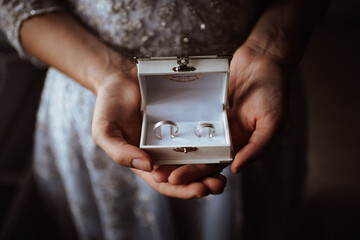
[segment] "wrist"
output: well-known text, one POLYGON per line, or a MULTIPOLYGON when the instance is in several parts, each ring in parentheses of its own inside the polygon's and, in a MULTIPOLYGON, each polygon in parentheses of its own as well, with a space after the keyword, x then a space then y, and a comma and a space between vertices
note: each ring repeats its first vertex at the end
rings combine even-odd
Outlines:
POLYGON ((294 41, 283 31, 278 29, 273 31, 277 33, 272 34, 272 33, 253 35, 247 39, 243 46, 250 49, 257 55, 266 58, 284 67, 284 68, 291 69, 297 65, 300 59, 302 51, 294 41))
POLYGON ((296 66, 300 60, 304 51, 308 39, 310 35, 310 30, 306 23, 306 10, 303 1, 295 0, 276 0, 271 2, 254 27, 245 44, 259 52, 270 57, 288 68, 292 68, 296 66))
POLYGON ((135 80, 136 76, 136 66, 134 62, 122 56, 113 50, 108 47, 107 51, 100 56, 98 67, 93 67, 89 66, 86 74, 88 78, 92 84, 93 91, 96 95, 100 90, 105 88, 109 84, 111 85, 116 83, 121 85, 123 82, 135 80))

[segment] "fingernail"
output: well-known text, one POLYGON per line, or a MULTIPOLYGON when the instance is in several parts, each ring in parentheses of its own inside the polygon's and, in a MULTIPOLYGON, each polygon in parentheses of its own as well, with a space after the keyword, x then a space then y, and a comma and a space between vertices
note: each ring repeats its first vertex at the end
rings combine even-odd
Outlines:
POLYGON ((149 172, 152 170, 152 166, 150 162, 143 159, 133 159, 132 162, 132 166, 137 169, 149 172))

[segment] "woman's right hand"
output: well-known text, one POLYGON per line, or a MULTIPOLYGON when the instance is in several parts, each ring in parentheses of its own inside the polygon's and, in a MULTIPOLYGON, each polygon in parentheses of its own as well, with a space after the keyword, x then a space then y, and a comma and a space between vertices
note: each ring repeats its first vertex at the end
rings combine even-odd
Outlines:
POLYGON ((139 143, 141 126, 140 103, 140 94, 137 80, 135 64, 129 64, 129 68, 125 70, 116 72, 112 72, 103 77, 101 83, 97 88, 97 96, 92 125, 92 133, 94 141, 118 164, 125 167, 129 167, 150 172, 153 167, 151 158, 143 151, 136 147, 139 143))

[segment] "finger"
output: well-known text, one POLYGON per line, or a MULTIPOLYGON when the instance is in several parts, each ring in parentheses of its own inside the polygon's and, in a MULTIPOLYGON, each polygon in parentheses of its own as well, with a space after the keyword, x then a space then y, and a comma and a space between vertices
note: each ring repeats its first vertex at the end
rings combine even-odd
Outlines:
POLYGON ((249 142, 241 149, 239 151, 236 155, 234 160, 231 166, 231 171, 235 174, 239 172, 244 169, 247 164, 252 161, 260 158, 265 152, 270 143, 274 136, 276 131, 275 125, 270 124, 266 124, 262 125, 259 121, 255 130, 251 136, 249 142))
POLYGON ((171 172, 170 176, 168 178, 169 183, 176 185, 183 184, 187 184, 192 182, 197 181, 205 177, 213 175, 222 171, 226 166, 226 164, 191 164, 189 165, 185 165, 176 169, 175 170, 171 172))
POLYGON ((255 126, 252 126, 249 122, 245 122, 245 123, 241 120, 237 119, 233 116, 229 118, 229 123, 231 131, 232 141, 233 139, 233 145, 234 149, 236 152, 248 142, 251 136, 255 129, 255 126))
POLYGON ((162 194, 166 196, 179 198, 186 199, 192 199, 201 198, 209 195, 210 193, 209 189, 207 188, 205 184, 198 182, 193 182, 193 183, 185 185, 173 185, 169 183, 158 183, 159 185, 159 189, 162 194))
POLYGON ((202 184, 203 182, 209 190, 211 194, 220 194, 224 191, 226 184, 227 180, 226 177, 218 173, 211 177, 207 177, 202 180, 202 184))
POLYGON ((152 171, 153 165, 151 158, 143 151, 136 147, 125 142, 117 142, 113 140, 105 143, 106 147, 104 146, 103 148, 112 159, 118 164, 125 167, 130 167, 149 172, 152 171))
POLYGON ((153 165, 151 158, 145 152, 134 146, 129 144, 123 139, 121 131, 117 131, 116 136, 110 136, 103 131, 93 131, 93 137, 96 144, 100 146, 109 156, 111 158, 118 164, 125 167, 129 167, 139 169, 145 171, 152 171, 153 165))
POLYGON ((172 172, 176 169, 180 167, 181 166, 167 165, 162 165, 164 166, 160 166, 155 169, 154 169, 153 173, 153 177, 155 181, 160 183, 161 182, 168 182, 168 178, 172 172))
POLYGON ((188 199, 201 198, 206 196, 210 194, 210 192, 206 185, 200 182, 195 182, 190 184, 182 185, 173 185, 169 183, 163 183, 165 182, 159 183, 154 181, 152 176, 151 173, 146 172, 137 170, 135 169, 131 169, 139 176, 154 189, 160 193, 166 196, 184 199, 188 199))

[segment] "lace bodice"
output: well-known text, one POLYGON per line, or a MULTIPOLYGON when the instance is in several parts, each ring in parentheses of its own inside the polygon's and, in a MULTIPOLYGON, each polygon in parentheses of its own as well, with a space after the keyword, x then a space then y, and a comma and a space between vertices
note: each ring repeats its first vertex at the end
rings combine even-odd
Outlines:
POLYGON ((264 6, 266 0, 242 0, 238 1, 226 0, 221 1, 215 0, 192 1, 188 0, 102 0, 95 1, 91 0, 69 0, 62 6, 59 1, 51 0, 32 0, 28 1, 1 1, 0 20, 1 27, 5 30, 7 35, 11 42, 24 57, 26 55, 20 45, 18 32, 22 21, 32 16, 55 11, 70 11, 88 28, 108 44, 119 50, 123 55, 131 57, 138 56, 161 56, 185 54, 195 55, 230 54, 244 41, 252 27, 258 15, 264 6))

